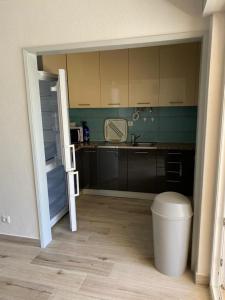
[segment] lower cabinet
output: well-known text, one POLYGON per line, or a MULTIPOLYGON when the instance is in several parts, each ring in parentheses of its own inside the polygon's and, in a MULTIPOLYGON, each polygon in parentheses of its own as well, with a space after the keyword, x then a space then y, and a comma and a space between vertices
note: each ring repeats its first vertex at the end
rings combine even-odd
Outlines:
POLYGON ((95 189, 98 188, 98 178, 97 173, 98 173, 97 154, 97 149, 95 148, 84 148, 83 151, 82 159, 83 161, 82 166, 82 170, 83 188, 95 189))
POLYGON ((157 150, 157 177, 156 192, 158 193, 166 191, 172 191, 179 192, 188 196, 194 195, 193 194, 194 170, 194 158, 195 154, 194 151, 188 150, 181 150, 183 151, 175 150, 157 150))
POLYGON ((76 170, 78 171, 79 177, 79 188, 82 189, 84 188, 83 175, 83 149, 78 149, 80 150, 77 150, 75 154, 76 160, 76 170))
POLYGON ((134 149, 128 150, 128 185, 127 187, 128 191, 141 192, 151 193, 155 193, 156 179, 156 151, 147 149, 143 150, 139 149, 134 149))
POLYGON ((100 189, 113 190, 127 190, 127 151, 123 149, 109 149, 103 148, 98 150, 98 185, 100 189))
POLYGON ((160 193, 166 191, 172 191, 179 192, 188 196, 193 195, 194 169, 194 160, 195 152, 190 150, 173 150, 133 149, 87 148, 76 151, 76 157, 77 169, 79 172, 80 188, 128 191, 150 193, 160 193))

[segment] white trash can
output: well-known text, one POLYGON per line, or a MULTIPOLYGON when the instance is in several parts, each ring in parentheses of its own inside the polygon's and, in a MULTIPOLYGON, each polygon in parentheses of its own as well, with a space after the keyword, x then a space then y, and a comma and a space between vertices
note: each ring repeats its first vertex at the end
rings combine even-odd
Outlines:
POLYGON ((154 259, 156 268, 162 273, 171 276, 180 276, 186 269, 189 246, 192 213, 190 201, 186 196, 173 192, 166 192, 160 194, 155 197, 153 204, 151 208, 153 217, 153 229, 154 251, 154 259))

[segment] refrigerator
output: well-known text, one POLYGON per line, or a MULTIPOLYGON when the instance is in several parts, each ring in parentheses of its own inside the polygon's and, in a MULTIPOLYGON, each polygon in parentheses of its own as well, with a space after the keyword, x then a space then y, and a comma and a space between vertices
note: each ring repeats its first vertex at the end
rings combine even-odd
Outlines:
POLYGON ((70 140, 70 132, 68 106, 68 95, 66 71, 63 69, 58 70, 58 76, 46 73, 47 72, 39 72, 39 82, 41 105, 43 131, 45 154, 46 168, 46 172, 48 188, 49 207, 51 226, 54 226, 69 210, 70 220, 70 227, 72 231, 77 231, 76 202, 76 198, 79 194, 79 175, 77 170, 76 172, 76 164, 75 149, 70 140))

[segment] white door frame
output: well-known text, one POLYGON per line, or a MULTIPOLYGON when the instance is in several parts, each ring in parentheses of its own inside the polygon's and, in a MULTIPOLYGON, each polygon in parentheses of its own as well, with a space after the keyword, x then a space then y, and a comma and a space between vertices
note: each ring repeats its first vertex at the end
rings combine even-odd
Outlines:
POLYGON ((40 97, 39 82, 37 64, 37 55, 24 50, 23 52, 24 58, 25 74, 28 104, 28 111, 29 119, 32 150, 34 173, 35 184, 37 204, 39 227, 40 243, 42 248, 46 247, 52 240, 51 229, 48 194, 47 180, 45 158, 44 145, 44 141, 42 123, 41 106, 40 97))
POLYGON ((220 139, 218 158, 218 163, 217 184, 216 188, 215 211, 214 219, 213 240, 211 270, 210 286, 213 299, 222 299, 221 284, 224 284, 225 276, 225 231, 225 225, 223 221, 225 216, 225 65, 224 68, 224 76, 223 81, 224 83, 222 105, 222 110, 220 124, 220 139), (221 267, 221 258, 223 262, 221 267))
MULTIPOLYGON (((199 200, 195 201, 195 209, 200 210, 201 206, 197 204, 201 198, 202 175, 204 156, 205 126, 201 125, 205 123, 207 105, 206 84, 207 73, 204 67, 207 63, 208 39, 208 32, 203 31, 201 32, 192 32, 175 34, 152 36, 139 37, 113 40, 85 42, 73 44, 53 46, 27 48, 23 50, 24 55, 28 108, 33 158, 35 183, 36 191, 41 247, 45 247, 52 241, 50 219, 49 215, 48 200, 47 181, 45 173, 44 148, 41 114, 39 89, 37 81, 37 55, 48 54, 56 54, 74 52, 84 52, 111 49, 117 49, 158 45, 175 43, 202 39, 203 45, 202 67, 201 69, 200 84, 198 118, 196 152, 195 181, 194 198, 199 200)), ((198 244, 199 224, 196 219, 194 223, 192 257, 192 268, 194 271, 198 256, 198 244)))

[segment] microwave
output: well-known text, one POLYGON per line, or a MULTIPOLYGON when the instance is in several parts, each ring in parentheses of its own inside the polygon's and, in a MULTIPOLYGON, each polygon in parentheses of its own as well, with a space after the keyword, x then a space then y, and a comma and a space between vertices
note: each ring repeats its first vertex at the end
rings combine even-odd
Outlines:
POLYGON ((71 129, 70 127, 71 143, 71 144, 75 144, 82 143, 83 141, 83 128, 81 127, 72 127, 71 129))

